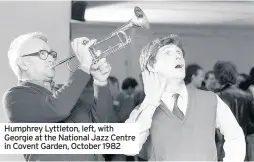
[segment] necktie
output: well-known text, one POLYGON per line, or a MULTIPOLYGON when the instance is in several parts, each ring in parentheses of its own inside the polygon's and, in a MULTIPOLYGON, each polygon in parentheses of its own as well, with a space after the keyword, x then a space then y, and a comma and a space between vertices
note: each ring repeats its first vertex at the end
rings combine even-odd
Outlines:
POLYGON ((179 97, 179 94, 174 94, 173 97, 174 105, 173 110, 173 114, 181 120, 185 119, 184 118, 184 114, 183 113, 179 108, 177 104, 177 101, 179 97))

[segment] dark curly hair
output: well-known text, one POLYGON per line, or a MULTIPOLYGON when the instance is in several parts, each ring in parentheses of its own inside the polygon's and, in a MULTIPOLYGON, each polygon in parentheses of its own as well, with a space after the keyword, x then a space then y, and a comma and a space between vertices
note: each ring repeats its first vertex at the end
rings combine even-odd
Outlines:
POLYGON ((232 63, 228 61, 217 61, 215 64, 213 70, 214 68, 214 73, 215 77, 221 85, 231 84, 232 85, 236 84, 237 75, 238 75, 237 69, 235 65, 232 63))
POLYGON ((186 68, 186 75, 184 79, 185 84, 188 84, 192 81, 192 77, 193 75, 197 76, 198 72, 198 70, 202 70, 203 69, 200 65, 196 64, 190 64, 192 65, 188 65, 186 68))
POLYGON ((119 82, 117 78, 113 76, 109 76, 108 79, 110 82, 114 84, 117 83, 119 84, 119 82))
POLYGON ((128 77, 125 79, 124 80, 122 84, 122 88, 121 86, 122 90, 127 90, 129 87, 134 88, 137 86, 138 86, 138 84, 136 80, 136 79, 129 77, 128 77))

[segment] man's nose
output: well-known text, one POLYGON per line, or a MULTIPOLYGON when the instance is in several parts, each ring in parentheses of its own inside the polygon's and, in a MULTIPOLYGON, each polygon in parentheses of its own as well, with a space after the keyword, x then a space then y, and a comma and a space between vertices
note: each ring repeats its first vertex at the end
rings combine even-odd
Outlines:
POLYGON ((50 55, 47 59, 48 63, 52 65, 50 66, 54 66, 56 64, 56 60, 51 56, 50 55))
POLYGON ((180 55, 176 55, 176 60, 180 60, 181 58, 181 56, 180 55))
POLYGON ((47 61, 52 62, 53 62, 56 60, 52 57, 54 56, 48 55, 47 61))

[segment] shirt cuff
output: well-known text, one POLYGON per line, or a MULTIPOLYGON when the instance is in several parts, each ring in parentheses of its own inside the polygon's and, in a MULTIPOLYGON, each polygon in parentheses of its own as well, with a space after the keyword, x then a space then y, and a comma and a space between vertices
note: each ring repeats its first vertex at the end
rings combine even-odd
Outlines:
POLYGON ((153 101, 146 98, 145 98, 141 105, 145 107, 154 106, 152 107, 157 107, 161 104, 160 101, 156 102, 153 101))
POLYGON ((83 66, 81 66, 77 67, 86 73, 90 75, 90 68, 83 66))
POLYGON ((98 86, 106 86, 108 84, 107 80, 105 81, 101 81, 94 79, 94 84, 98 86))

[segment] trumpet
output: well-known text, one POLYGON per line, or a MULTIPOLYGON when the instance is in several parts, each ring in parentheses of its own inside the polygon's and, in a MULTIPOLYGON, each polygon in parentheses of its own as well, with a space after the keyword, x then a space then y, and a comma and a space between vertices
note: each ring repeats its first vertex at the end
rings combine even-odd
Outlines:
MULTIPOLYGON (((93 63, 95 63, 102 58, 105 58, 110 55, 122 49, 131 43, 131 37, 126 34, 126 31, 135 28, 140 27, 146 30, 147 30, 151 27, 150 26, 149 22, 144 12, 140 8, 136 6, 135 8, 134 6, 134 16, 126 23, 109 34, 105 37, 96 41, 93 45, 89 47, 89 51, 91 54, 93 58, 93 63), (113 46, 112 47, 110 46, 98 56, 96 55, 95 51, 95 46, 100 44, 114 37, 118 37, 118 38, 120 42, 113 46), (121 38, 122 35, 124 39, 121 38)), ((71 59, 72 59, 76 56, 74 54, 69 57, 59 62, 50 68, 55 68, 55 67, 60 65, 66 62, 67 60, 67 68, 72 72, 76 71, 72 69, 71 69, 69 64, 71 59)), ((87 42, 88 41, 83 41, 84 46, 87 42)))

